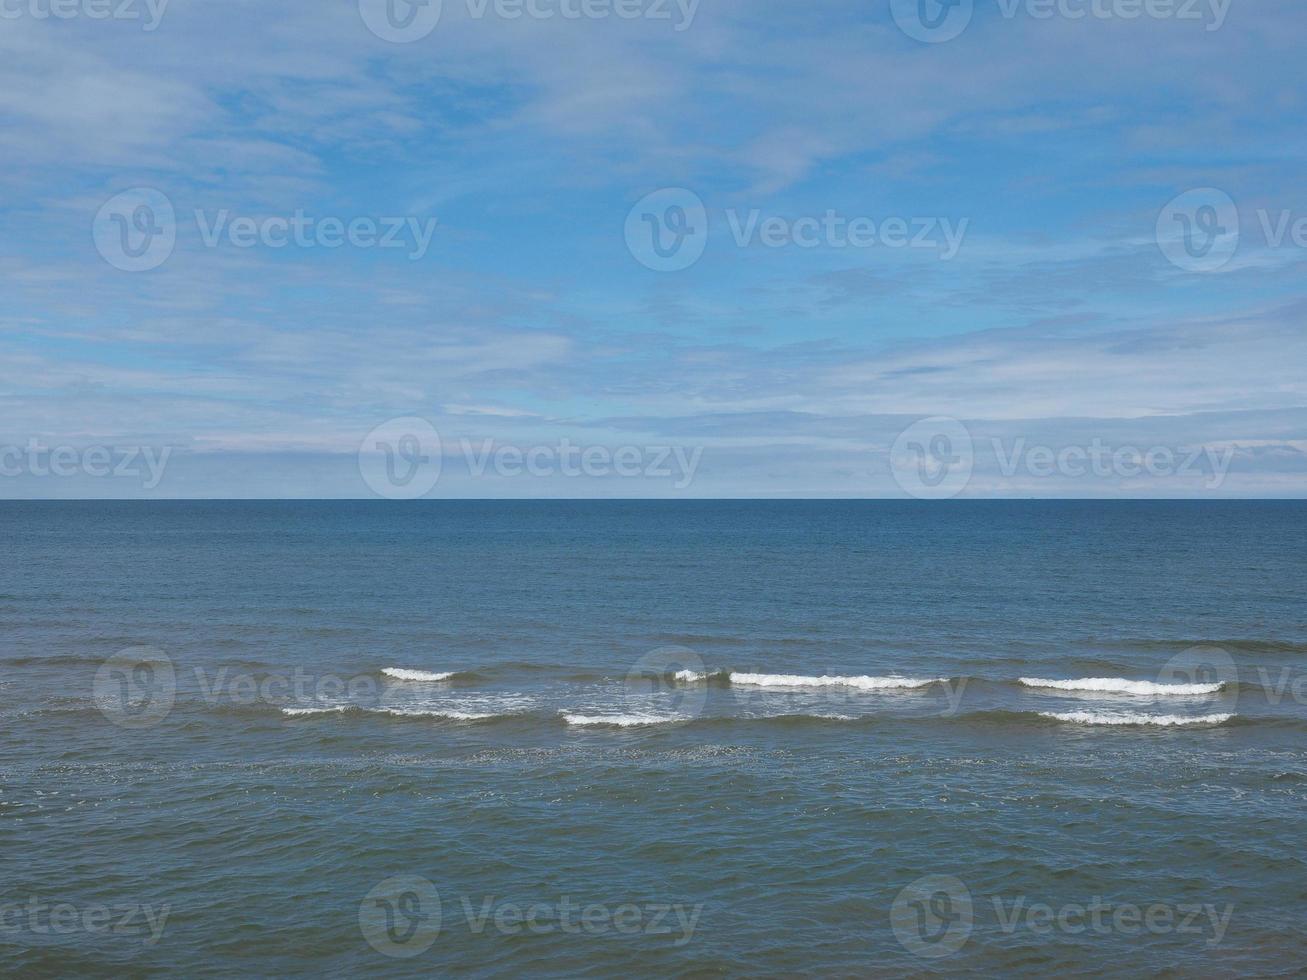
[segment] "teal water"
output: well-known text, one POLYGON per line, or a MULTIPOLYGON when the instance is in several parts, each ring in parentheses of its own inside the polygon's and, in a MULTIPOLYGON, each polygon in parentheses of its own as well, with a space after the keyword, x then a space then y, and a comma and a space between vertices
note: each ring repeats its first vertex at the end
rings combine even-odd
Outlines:
POLYGON ((1307 506, 1300 502, 831 502, 66 502, 0 503, 0 861, 0 969, 26 976, 211 975, 729 976, 954 974, 1297 975, 1307 946, 1307 880, 1300 844, 1307 836, 1307 506))

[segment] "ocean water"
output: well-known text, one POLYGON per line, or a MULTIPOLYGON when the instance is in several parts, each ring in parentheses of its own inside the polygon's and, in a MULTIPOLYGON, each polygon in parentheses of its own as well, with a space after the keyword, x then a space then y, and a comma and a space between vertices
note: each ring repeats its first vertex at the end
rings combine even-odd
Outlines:
POLYGON ((5 502, 0 510, 0 861, 0 969, 22 975, 900 976, 960 973, 1159 976, 1298 975, 1307 949, 1307 505, 1301 502, 5 502))

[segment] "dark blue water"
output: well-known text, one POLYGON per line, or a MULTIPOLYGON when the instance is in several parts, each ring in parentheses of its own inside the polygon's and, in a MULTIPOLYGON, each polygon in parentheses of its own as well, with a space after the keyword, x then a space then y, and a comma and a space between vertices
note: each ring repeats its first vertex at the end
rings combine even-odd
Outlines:
POLYGON ((31 976, 151 974, 685 976, 1026 973, 1163 975, 1296 974, 1307 948, 1307 663, 1307 506, 1300 502, 62 502, 1 504, 0 631, 0 967, 31 976))

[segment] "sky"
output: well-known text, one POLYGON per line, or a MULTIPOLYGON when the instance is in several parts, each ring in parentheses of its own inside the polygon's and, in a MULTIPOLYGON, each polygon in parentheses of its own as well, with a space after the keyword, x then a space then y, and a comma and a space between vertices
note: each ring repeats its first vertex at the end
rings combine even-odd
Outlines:
POLYGON ((1298 0, 596 0, 0 0, 0 497, 1301 497, 1307 494, 1307 126, 1307 7, 1298 0))

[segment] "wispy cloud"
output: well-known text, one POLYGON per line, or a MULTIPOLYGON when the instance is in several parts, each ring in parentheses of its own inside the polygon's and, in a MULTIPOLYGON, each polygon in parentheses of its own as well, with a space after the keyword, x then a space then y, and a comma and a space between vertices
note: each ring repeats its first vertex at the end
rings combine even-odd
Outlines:
MULTIPOLYGON (((1304 249, 1290 231, 1307 213, 1301 178, 1304 65, 1296 45, 1307 11, 1289 0, 1234 4, 1218 30, 1176 20, 1004 17, 983 3, 961 37, 934 45, 906 36, 881 5, 813 8, 763 0, 703 0, 684 29, 662 19, 504 19, 476 4, 445 2, 438 26, 413 43, 389 43, 368 29, 356 4, 170 1, 153 30, 135 21, 14 17, 0 30, 0 279, 0 443, 151 441, 190 459, 156 493, 365 493, 351 458, 364 434, 391 417, 423 416, 448 444, 497 438, 518 445, 678 441, 704 450, 692 493, 734 495, 899 493, 885 465, 894 437, 916 418, 942 415, 1008 438, 1234 447, 1225 493, 1303 493, 1304 249), (1178 193, 1213 186, 1236 202, 1238 251, 1212 273, 1179 266, 1158 249, 1157 217, 1178 193), (659 188, 685 188, 704 204, 703 256, 677 272, 652 271, 623 236, 632 204, 659 188), (126 272, 98 253, 91 223, 114 194, 145 186, 173 207, 175 240, 156 267, 126 272), (788 229, 832 215, 877 229, 874 243, 737 240, 730 223, 743 213, 788 229), (959 230, 956 254, 885 243, 894 222, 937 221, 959 230), (397 221, 407 248, 335 242, 334 228, 397 221), (277 233, 303 219, 312 232, 300 243, 277 233), (1268 242, 1263 211, 1289 230, 1268 242)), ((1172 480, 1040 482, 994 472, 981 452, 969 493, 1189 492, 1172 480)), ((611 483, 543 489, 539 482, 498 486, 506 494, 616 493, 611 483)), ((0 495, 45 492, 27 480, 0 482, 0 495)), ((440 492, 490 493, 483 484, 448 479, 440 492)), ((632 480, 620 492, 663 493, 664 483, 632 480)))

